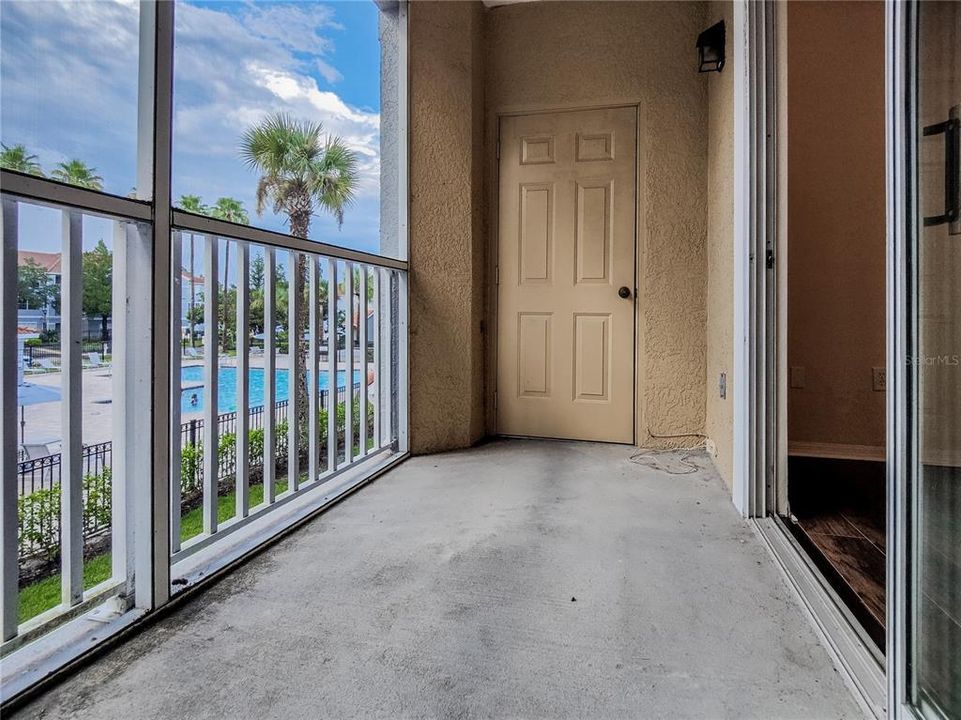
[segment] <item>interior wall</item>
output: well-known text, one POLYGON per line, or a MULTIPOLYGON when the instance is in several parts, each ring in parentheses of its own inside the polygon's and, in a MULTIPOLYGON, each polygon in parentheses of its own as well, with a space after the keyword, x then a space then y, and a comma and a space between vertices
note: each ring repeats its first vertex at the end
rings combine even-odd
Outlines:
POLYGON ((788 435, 789 443, 883 447, 885 443, 885 393, 873 390, 872 367, 885 368, 885 98, 884 86, 885 22, 883 2, 790 2, 787 7, 789 44, 788 49, 788 435))
MULTIPOLYGON (((639 103, 638 226, 638 276, 639 280, 637 440, 642 446, 691 445, 704 430, 706 354, 705 325, 707 206, 707 80, 696 72, 695 39, 705 26, 706 6, 702 3, 672 2, 655 3, 541 2, 496 7, 486 12, 486 101, 489 139, 494 135, 497 113, 639 103)), ((496 163, 488 164, 488 193, 496 186, 496 163)))
MULTIPOLYGON (((705 433, 714 444, 716 466, 728 488, 733 486, 733 413, 732 394, 737 389, 732 387, 733 349, 733 186, 731 181, 734 173, 733 144, 733 83, 735 70, 730 53, 721 73, 707 73, 708 91, 707 222, 706 363, 706 382, 705 433), (721 398, 720 379, 723 373, 726 379, 726 397, 721 398)), ((724 20, 729 45, 733 18, 733 3, 729 1, 710 2, 706 27, 724 20)))
POLYGON ((484 114, 483 6, 478 2, 411 2, 409 18, 409 59, 410 135, 409 144, 410 230, 410 332, 409 355, 410 398, 409 402, 411 451, 417 454, 469 446, 484 436, 484 365, 482 329, 486 278, 485 263, 483 172, 484 152, 483 130, 484 114))

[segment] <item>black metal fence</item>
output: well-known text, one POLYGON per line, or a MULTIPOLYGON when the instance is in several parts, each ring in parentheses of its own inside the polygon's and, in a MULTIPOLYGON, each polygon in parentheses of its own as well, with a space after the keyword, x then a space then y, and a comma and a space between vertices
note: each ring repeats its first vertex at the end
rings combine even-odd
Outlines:
MULTIPOLYGON (((61 356, 61 347, 59 343, 47 343, 38 345, 25 345, 23 349, 25 362, 32 365, 44 359, 59 360, 61 356)), ((88 340, 82 341, 82 352, 96 352, 100 354, 102 358, 109 353, 110 346, 109 342, 88 340)))
MULTIPOLYGON (((41 556, 53 556, 60 551, 60 507, 61 453, 56 453, 41 458, 21 460, 18 465, 20 544, 19 553, 21 561, 41 556)), ((83 495, 83 525, 85 538, 93 537, 109 529, 111 522, 112 443, 108 441, 82 447, 83 495)), ((200 490, 202 483, 203 433, 204 419, 191 419, 181 425, 182 472, 181 477, 183 501, 188 504, 200 490)), ((236 467, 236 453, 232 451, 234 444, 223 441, 236 435, 237 412, 229 412, 218 415, 218 436, 223 444, 218 459, 218 481, 226 482, 233 478, 236 467)), ((262 430, 264 422, 264 406, 250 409, 249 428, 252 434, 262 430)), ((275 424, 280 425, 287 420, 288 400, 275 403, 274 414, 275 424)), ((278 435, 275 453, 280 464, 286 465, 286 435, 278 435)), ((263 454, 251 447, 250 466, 255 472, 263 465, 263 454)), ((337 403, 346 403, 347 388, 338 388, 337 403)), ((320 391, 320 407, 325 409, 328 391, 320 391)), ((362 385, 358 383, 353 386, 355 400, 362 385)), ((359 427, 359 418, 354 418, 355 427, 359 427)), ((321 429, 326 438, 326 425, 321 429)))

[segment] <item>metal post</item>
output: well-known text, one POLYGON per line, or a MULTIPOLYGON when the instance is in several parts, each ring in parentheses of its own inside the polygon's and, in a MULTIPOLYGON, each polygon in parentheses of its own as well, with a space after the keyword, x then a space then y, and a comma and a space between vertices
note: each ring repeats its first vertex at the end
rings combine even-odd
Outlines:
POLYGON ((302 370, 300 360, 299 346, 302 339, 300 335, 301 317, 301 302, 302 298, 298 296, 297 289, 302 279, 298 271, 300 254, 292 249, 288 254, 288 445, 287 449, 288 461, 288 492, 295 492, 299 486, 299 456, 300 434, 299 422, 300 406, 298 392, 302 370))
POLYGON ((18 493, 16 484, 17 470, 17 369, 22 361, 18 356, 17 317, 17 290, 18 202, 5 196, 2 200, 2 225, 0 229, 0 300, 0 405, 0 499, 0 526, 2 530, 2 549, 0 553, 0 580, 2 587, 0 598, 0 615, 2 619, 2 641, 13 639, 18 633, 18 493))
POLYGON ((328 471, 336 471, 338 454, 337 449, 338 441, 337 422, 336 418, 337 412, 337 302, 337 261, 333 259, 328 259, 328 330, 327 339, 328 361, 328 386, 327 395, 328 427, 328 471))
MULTIPOLYGON (((172 394, 170 404, 171 419, 170 428, 171 462, 170 469, 170 552, 175 553, 180 550, 181 493, 182 477, 182 438, 180 430, 181 420, 182 386, 181 349, 182 319, 182 288, 183 284, 182 259, 182 233, 175 230, 172 234, 172 256, 174 260, 172 277, 171 314, 171 360, 172 394)), ((193 281, 189 283, 192 291, 193 281)))
POLYGON ((353 328, 354 302, 353 294, 354 288, 353 276, 354 264, 346 261, 345 266, 344 291, 345 305, 345 351, 346 360, 345 383, 345 450, 344 463, 348 466, 353 460, 353 408, 354 332, 353 328))
POLYGON ((316 481, 319 475, 318 462, 318 438, 319 434, 318 417, 320 407, 319 398, 319 356, 320 334, 320 288, 318 258, 313 255, 307 255, 309 265, 308 273, 309 287, 309 334, 310 332, 308 379, 309 416, 308 423, 308 482, 316 481))
POLYGON ((218 376, 219 360, 218 353, 219 323, 218 271, 219 239, 211 236, 205 236, 204 287, 204 415, 203 468, 203 532, 209 535, 216 533, 218 524, 218 497, 219 477, 218 376))
POLYGON ((82 215, 79 211, 65 210, 63 216, 62 272, 61 279, 61 428, 63 435, 61 463, 61 598, 64 606, 69 607, 81 603, 83 596, 83 504, 82 487, 83 479, 82 456, 82 357, 81 353, 82 311, 82 215))
POLYGON ((368 397, 367 348, 368 339, 367 334, 367 319, 369 307, 368 300, 368 267, 360 264, 359 313, 358 326, 360 365, 360 375, 359 424, 359 457, 365 456, 367 452, 368 437, 367 416, 368 397))
POLYGON ((264 372, 263 479, 263 495, 265 504, 273 504, 275 497, 275 408, 276 368, 274 327, 275 327, 275 279, 276 270, 274 249, 268 246, 264 248, 265 256, 264 295, 264 372))
POLYGON ((380 279, 381 273, 378 268, 373 268, 371 278, 373 285, 373 300, 374 316, 373 339, 373 363, 374 372, 373 395, 375 404, 373 429, 374 437, 374 449, 379 450, 381 446, 381 419, 383 408, 381 397, 381 378, 382 372, 381 365, 382 361, 381 354, 381 320, 382 316, 381 301, 381 286, 380 279))
POLYGON ((236 396, 237 404, 235 437, 236 463, 235 491, 236 503, 236 517, 240 518, 247 517, 249 510, 249 317, 249 245, 244 241, 237 241, 237 288, 236 311, 236 396))

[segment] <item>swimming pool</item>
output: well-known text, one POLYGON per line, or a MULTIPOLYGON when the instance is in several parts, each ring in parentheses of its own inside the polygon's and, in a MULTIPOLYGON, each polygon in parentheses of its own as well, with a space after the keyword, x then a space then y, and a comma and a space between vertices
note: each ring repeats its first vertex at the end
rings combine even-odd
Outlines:
MULTIPOLYGON (((195 413, 203 410, 204 406, 204 368, 199 365, 182 367, 182 394, 181 413, 195 413)), ((218 414, 236 411, 237 369, 232 367, 221 367, 218 371, 218 414)), ((264 370, 260 368, 252 368, 249 372, 248 392, 249 398, 249 407, 257 407, 263 405, 264 391, 264 370)), ((285 369, 277 369, 275 380, 275 401, 287 400, 289 396, 289 372, 285 369)), ((346 387, 346 370, 339 370, 337 374, 337 386, 340 390, 346 387)), ((322 370, 319 374, 319 388, 325 391, 328 387, 328 373, 322 370)), ((355 385, 361 382, 360 370, 353 370, 353 381, 355 385)))

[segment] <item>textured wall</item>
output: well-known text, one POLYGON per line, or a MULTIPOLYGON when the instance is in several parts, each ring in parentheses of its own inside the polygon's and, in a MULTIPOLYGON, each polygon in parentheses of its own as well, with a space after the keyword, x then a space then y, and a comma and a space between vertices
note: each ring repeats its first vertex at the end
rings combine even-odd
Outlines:
POLYGON ((410 435, 412 453, 422 453, 468 446, 484 435, 483 399, 484 395, 482 320, 485 276, 483 226, 483 107, 482 6, 478 3, 415 2, 410 9, 410 435))
POLYGON ((622 103, 640 104, 638 264, 640 282, 638 442, 643 445, 691 443, 695 438, 653 439, 647 434, 703 433, 705 414, 705 320, 706 262, 707 80, 696 72, 695 38, 704 25, 706 7, 701 3, 672 3, 540 2, 493 8, 487 14, 486 99, 490 132, 496 112, 578 107, 622 103))
POLYGON ((885 100, 883 62, 885 47, 884 5, 880 2, 808 2, 788 5, 788 364, 805 368, 805 387, 788 389, 788 441, 880 446, 885 445, 885 394, 872 391, 872 368, 885 366, 885 100))
MULTIPOLYGON (((731 385, 733 360, 733 185, 733 82, 735 69, 728 53, 727 64, 721 73, 707 74, 709 86, 708 99, 707 247, 706 349, 707 353, 705 432, 717 447, 715 462, 724 481, 731 487, 733 476, 733 393, 738 390, 731 385), (725 372, 727 379, 727 398, 721 399, 719 389, 719 375, 725 372)), ((710 2, 706 27, 721 20, 725 22, 729 47, 732 27, 733 3, 727 2, 710 2)))

